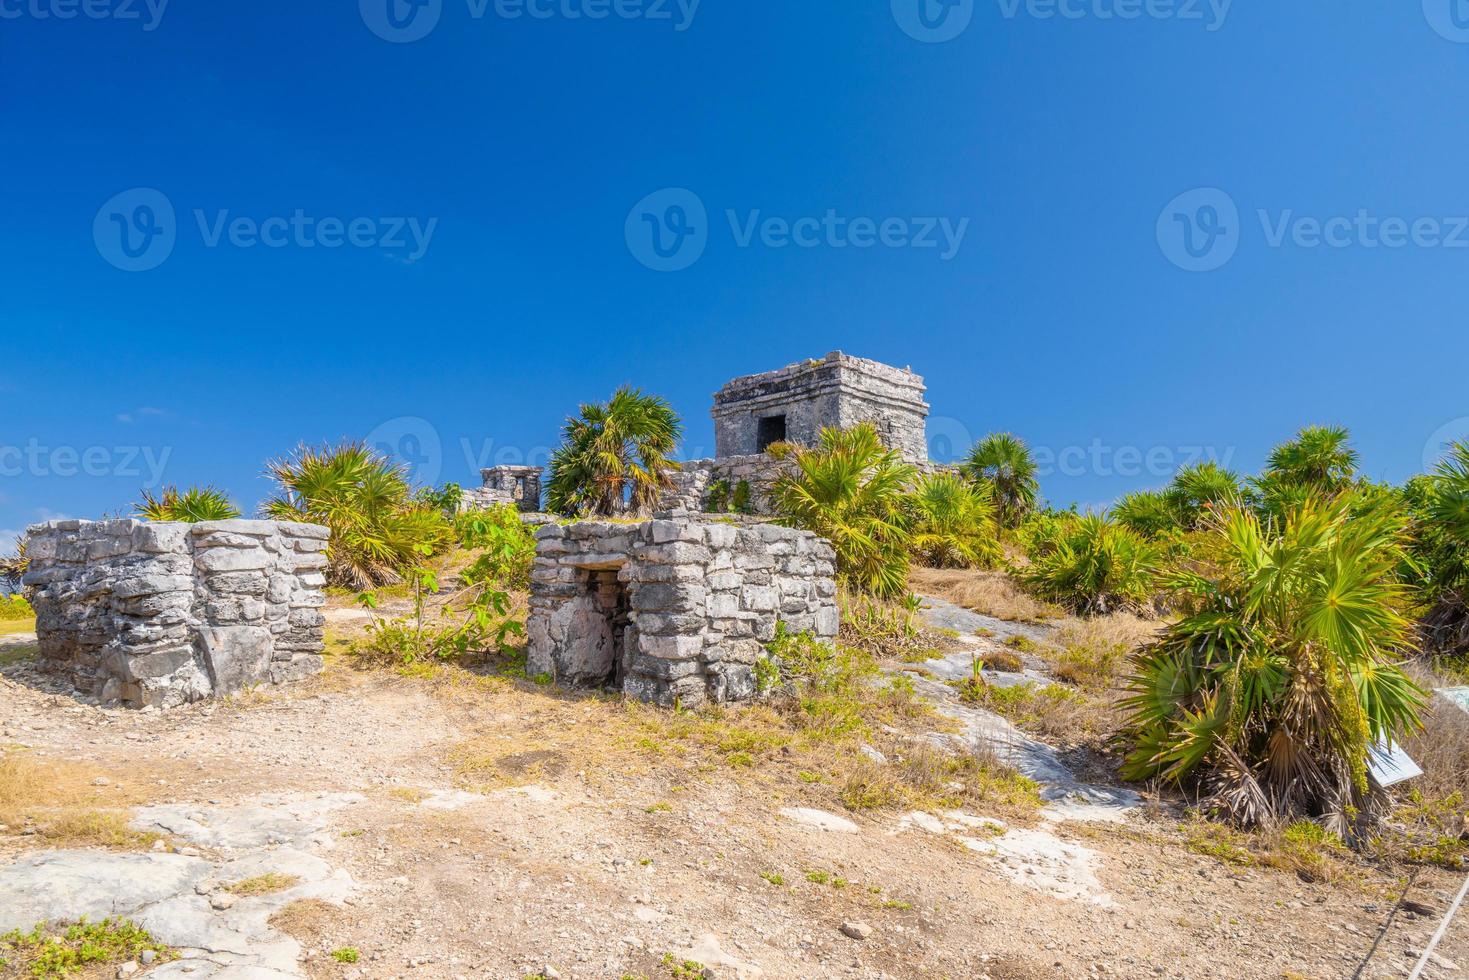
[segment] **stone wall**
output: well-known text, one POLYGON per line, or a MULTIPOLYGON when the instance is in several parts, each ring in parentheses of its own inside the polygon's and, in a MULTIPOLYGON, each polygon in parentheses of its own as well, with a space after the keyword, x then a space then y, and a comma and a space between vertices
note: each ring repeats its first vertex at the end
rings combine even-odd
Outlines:
POLYGON ((716 425, 716 457, 746 456, 762 452, 776 420, 787 441, 813 446, 823 427, 847 428, 863 422, 873 422, 886 445, 899 451, 909 463, 927 463, 926 421, 928 414, 923 379, 911 371, 834 351, 821 360, 809 360, 774 371, 731 380, 716 395, 712 415, 716 425))
POLYGON ((32 526, 28 535, 29 568, 23 583, 34 590, 41 669, 66 675, 84 696, 134 706, 170 707, 263 684, 280 684, 308 676, 322 668, 324 586, 328 529, 315 525, 266 521, 234 520, 190 524, 119 520, 96 522, 68 520, 32 526))
POLYGON ((729 499, 742 481, 750 487, 749 515, 770 516, 773 512, 769 502, 769 490, 781 474, 793 468, 793 463, 774 459, 766 454, 689 461, 680 463, 681 471, 670 474, 675 487, 660 497, 659 511, 685 511, 700 513, 710 509, 711 491, 721 480, 729 492, 720 513, 732 512, 733 506, 729 499))
POLYGON ((630 523, 592 522, 544 526, 538 533, 530 597, 528 674, 547 674, 567 686, 612 687, 643 701, 665 705, 742 700, 756 695, 753 667, 781 621, 793 632, 810 632, 822 639, 834 638, 839 626, 832 547, 811 533, 773 525, 681 518, 630 523))
POLYGON ((542 491, 542 470, 539 466, 506 466, 489 467, 480 471, 484 484, 480 487, 465 491, 461 500, 461 511, 481 510, 500 505, 513 504, 523 512, 531 513, 540 511, 542 491))

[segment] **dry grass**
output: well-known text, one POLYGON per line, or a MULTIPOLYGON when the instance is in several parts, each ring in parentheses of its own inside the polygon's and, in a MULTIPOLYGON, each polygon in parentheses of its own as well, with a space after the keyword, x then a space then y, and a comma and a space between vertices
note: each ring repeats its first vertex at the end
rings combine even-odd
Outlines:
POLYGON ((254 897, 277 893, 292 888, 300 882, 300 877, 274 872, 264 874, 226 886, 226 890, 240 897, 254 897))
POLYGON ((1086 688, 1102 690, 1114 687, 1126 670, 1128 658, 1133 651, 1155 638, 1165 624, 1155 620, 1147 620, 1128 613, 1120 613, 1091 619, 1067 619, 1054 639, 1061 652, 1055 657, 1054 672, 1058 678, 1086 688))
POLYGON ((290 902, 270 917, 269 925, 300 941, 309 942, 324 934, 338 922, 343 914, 343 910, 318 899, 304 899, 290 902))
POLYGON ((910 573, 910 586, 917 592, 942 598, 973 611, 1006 621, 1019 622, 1042 622, 1062 617, 1064 613, 1056 607, 1038 601, 1022 591, 1008 574, 997 571, 913 568, 910 573))
POLYGON ((27 619, 0 619, 0 636, 34 632, 36 624, 33 618, 27 619))
POLYGON ((52 846, 91 846, 125 850, 146 850, 165 837, 159 834, 140 832, 130 828, 128 813, 108 806, 118 802, 115 792, 109 797, 106 789, 93 785, 94 772, 81 766, 35 757, 23 751, 0 751, 0 824, 8 828, 5 834, 25 830, 52 846))

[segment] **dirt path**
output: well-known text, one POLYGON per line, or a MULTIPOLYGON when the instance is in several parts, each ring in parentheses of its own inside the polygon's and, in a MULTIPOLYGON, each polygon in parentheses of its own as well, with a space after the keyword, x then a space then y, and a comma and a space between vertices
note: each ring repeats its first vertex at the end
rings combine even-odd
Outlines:
MULTIPOLYGON (((37 759, 78 764, 96 775, 98 806, 111 800, 174 809, 138 811, 140 822, 165 829, 215 874, 230 861, 269 862, 288 850, 320 862, 320 881, 351 881, 338 906, 250 899, 243 912, 287 915, 249 943, 293 942, 294 964, 275 960, 270 977, 516 977, 540 972, 582 978, 673 977, 664 955, 700 960, 718 977, 1124 977, 1354 977, 1394 904, 1376 884, 1309 885, 1276 871, 1230 868, 1186 850, 1174 822, 1136 807, 1112 820, 1081 821, 1062 811, 1035 826, 994 828, 983 813, 837 815, 856 829, 821 830, 781 813, 814 804, 790 773, 710 767, 670 748, 641 747, 615 701, 560 694, 526 684, 429 682, 334 665, 325 676, 279 696, 159 714, 101 710, 46 691, 23 663, 0 670, 0 740, 37 759), (205 833, 245 807, 283 813, 323 794, 354 802, 326 811, 305 837, 249 841, 205 833), (362 952, 357 964, 338 963, 328 954, 350 946, 362 952), (873 930, 865 941, 844 935, 841 926, 860 922, 873 930)), ((1398 913, 1362 976, 1400 977, 1436 920, 1398 913)), ((46 853, 43 840, 0 830, 0 888, 37 879, 24 863, 46 853)), ((196 918, 194 936, 237 911, 211 909, 210 881, 191 881, 172 896, 196 918)), ((1412 896, 1441 908, 1458 882, 1446 872, 1424 871, 1412 896)), ((1453 931, 1442 955, 1469 962, 1469 922, 1453 931)), ((1087 796, 1086 782, 1059 785, 1056 804, 1087 796)), ((204 955, 187 976, 214 975, 219 957, 204 955)), ((992 720, 955 716, 981 727, 967 737, 993 739, 992 720)), ((65 918, 86 910, 57 906, 49 913, 65 918)), ((1126 810, 1120 793, 1100 805, 1126 810)))

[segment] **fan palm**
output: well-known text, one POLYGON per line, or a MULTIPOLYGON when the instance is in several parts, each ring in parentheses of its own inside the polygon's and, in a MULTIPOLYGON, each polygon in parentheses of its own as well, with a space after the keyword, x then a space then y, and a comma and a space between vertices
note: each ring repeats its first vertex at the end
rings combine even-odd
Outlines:
POLYGON ((452 529, 443 512, 431 503, 415 500, 405 469, 362 443, 350 443, 317 449, 302 446, 292 457, 268 463, 268 475, 278 483, 278 493, 261 507, 265 516, 277 520, 306 522, 324 525, 330 529, 328 579, 335 585, 361 590, 401 581, 407 571, 452 542, 452 529))
POLYGON ((1238 503, 1242 497, 1243 489, 1238 475, 1211 460, 1183 467, 1163 493, 1185 530, 1199 527, 1206 515, 1215 508, 1238 503))
POLYGON ((571 516, 584 515, 612 516, 630 510, 646 513, 654 508, 662 491, 672 488, 670 473, 679 467, 671 458, 682 432, 682 423, 666 399, 629 387, 620 388, 608 403, 582 405, 578 414, 565 422, 562 445, 551 455, 547 505, 551 511, 571 516))
POLYGON ((804 449, 783 442, 768 449, 773 457, 792 462, 791 471, 780 476, 772 486, 770 498, 776 512, 794 526, 806 528, 829 540, 836 551, 838 572, 859 589, 885 597, 899 596, 906 590, 910 539, 902 511, 905 492, 916 472, 895 451, 884 448, 873 425, 865 423, 849 429, 823 428, 817 447, 804 449))
POLYGON ((1111 510, 1110 516, 1121 524, 1146 537, 1155 538, 1181 530, 1181 519, 1178 509, 1165 491, 1140 491, 1125 495, 1111 510))
POLYGON ((241 513, 224 492, 211 487, 193 487, 181 492, 175 487, 165 487, 156 498, 146 489, 142 491, 143 500, 134 507, 136 515, 146 520, 155 521, 195 523, 239 518, 241 513))
POLYGON ((911 518, 912 550, 928 566, 938 568, 992 568, 1004 557, 997 539, 998 533, 993 504, 983 490, 953 473, 935 473, 920 478, 907 498, 907 505, 911 518))
POLYGON ((1123 770, 1128 777, 1199 783, 1209 792, 1209 804, 1240 823, 1253 826, 1299 815, 1322 818, 1333 832, 1350 834, 1353 814, 1370 815, 1376 802, 1365 772, 1373 743, 1399 738, 1417 726, 1423 695, 1394 661, 1409 647, 1412 626, 1402 611, 1406 595, 1395 574, 1403 558, 1404 528, 1399 509, 1383 506, 1353 515, 1349 499, 1312 497, 1288 511, 1278 528, 1242 507, 1227 508, 1209 520, 1197 568, 1173 572, 1168 591, 1188 615, 1135 657, 1127 707, 1133 747, 1123 770))
POLYGON ((1423 622, 1426 638, 1431 649, 1438 653, 1461 656, 1469 653, 1469 442, 1454 443, 1433 474, 1414 478, 1402 492, 1418 522, 1415 548, 1419 583, 1431 607, 1423 622))
POLYGON ((1025 441, 1009 433, 991 434, 975 445, 961 468, 965 475, 973 481, 986 483, 991 487, 1000 522, 1006 527, 1013 528, 1035 507, 1038 493, 1037 464, 1025 441))
POLYGON ((1102 515, 1087 514, 1058 527, 1056 535, 1031 553, 1031 563, 1018 573, 1020 580, 1036 595, 1080 614, 1091 615, 1122 611, 1142 611, 1151 604, 1156 591, 1159 554, 1157 547, 1133 530, 1102 515))

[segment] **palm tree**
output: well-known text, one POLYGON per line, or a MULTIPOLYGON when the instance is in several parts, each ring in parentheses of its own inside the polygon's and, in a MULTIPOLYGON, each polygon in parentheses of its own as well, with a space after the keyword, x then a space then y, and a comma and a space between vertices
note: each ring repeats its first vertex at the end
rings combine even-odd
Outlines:
POLYGON ((1311 426, 1301 430, 1295 438, 1276 447, 1270 454, 1265 471, 1260 476, 1249 479, 1249 497, 1262 517, 1277 524, 1284 520, 1287 514, 1307 504, 1314 497, 1332 496, 1350 489, 1355 479, 1358 453, 1349 446, 1350 432, 1342 427, 1311 426))
POLYGON ((961 470, 972 481, 989 484, 1002 526, 1015 529, 1036 504, 1038 488, 1036 461, 1025 442, 1008 432, 989 435, 973 447, 961 470))
POLYGON ((1055 537, 1030 553, 1031 563, 1017 573, 1023 584, 1036 595, 1084 616, 1121 611, 1141 612, 1151 605, 1157 588, 1157 567, 1160 558, 1157 546, 1129 527, 1102 515, 1087 514, 1058 526, 1055 537))
POLYGON ((1414 579, 1432 605, 1422 623, 1428 648, 1440 655, 1459 656, 1469 653, 1469 441, 1454 444, 1432 474, 1416 477, 1403 489, 1402 494, 1417 520, 1415 543, 1416 575, 1414 579))
POLYGON ((868 422, 849 429, 823 428, 817 447, 805 449, 783 442, 768 448, 773 458, 791 461, 792 470, 777 478, 769 497, 777 513, 792 525, 813 531, 831 542, 836 552, 838 572, 857 588, 884 597, 896 597, 906 591, 910 540, 903 513, 904 495, 916 472, 895 452, 884 447, 875 428, 868 422))
POLYGON ((606 404, 588 404, 565 423, 562 445, 551 455, 547 505, 551 511, 571 516, 583 515, 612 516, 628 511, 647 512, 654 508, 662 491, 673 487, 669 474, 679 466, 670 458, 682 434, 682 423, 666 399, 624 385, 606 404))
POLYGON ((362 443, 348 443, 333 447, 300 447, 292 457, 268 463, 267 473, 278 485, 278 494, 261 505, 263 514, 271 519, 321 524, 330 528, 328 579, 332 584, 361 590, 402 581, 407 571, 452 543, 452 528, 441 510, 432 503, 415 499, 404 468, 362 443))
POLYGON ((1238 475, 1211 460, 1184 467, 1178 471, 1164 495, 1177 514, 1180 522, 1185 529, 1196 529, 1213 509, 1238 503, 1242 497, 1243 489, 1238 475))
POLYGON ((1353 815, 1371 816, 1379 801, 1365 774, 1370 747, 1416 729, 1424 696, 1396 663, 1412 642, 1412 625, 1402 612, 1408 597, 1396 574, 1403 559, 1404 525, 1399 508, 1385 505, 1354 513, 1350 498, 1313 497, 1287 511, 1281 524, 1264 523, 1254 511, 1234 506, 1211 518, 1195 566, 1172 572, 1168 591, 1187 615, 1136 656, 1127 706, 1133 747, 1123 771, 1129 778, 1198 783, 1208 792, 1207 806, 1251 827, 1301 815, 1319 818, 1343 837, 1353 832, 1353 815))
POLYGON ((955 474, 940 472, 920 477, 906 501, 911 520, 912 550, 928 566, 938 568, 993 568, 1002 558, 993 503, 982 489, 955 474))
POLYGON ((136 515, 146 520, 155 521, 196 523, 208 521, 228 520, 240 517, 241 513, 224 492, 212 487, 193 487, 181 492, 175 487, 164 487, 158 497, 154 497, 148 490, 142 490, 143 500, 134 506, 136 515))

